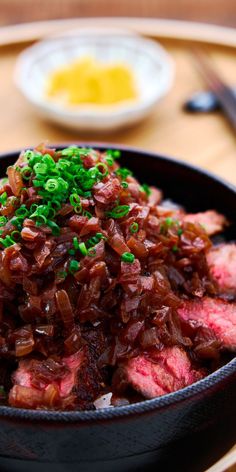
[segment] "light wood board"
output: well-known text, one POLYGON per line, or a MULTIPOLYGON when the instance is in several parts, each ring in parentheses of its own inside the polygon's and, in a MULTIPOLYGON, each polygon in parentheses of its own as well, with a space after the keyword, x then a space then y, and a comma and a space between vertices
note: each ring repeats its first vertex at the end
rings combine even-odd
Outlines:
MULTIPOLYGON (((0 122, 1 130, 0 151, 5 151, 20 147, 25 147, 36 144, 44 140, 49 140, 50 142, 88 140, 100 140, 136 146, 174 156, 204 167, 212 171, 236 184, 236 138, 221 113, 191 115, 184 112, 182 108, 185 101, 194 92, 202 88, 203 84, 196 71, 191 57, 189 42, 175 42, 171 40, 162 40, 162 44, 168 49, 176 64, 176 75, 173 89, 157 106, 155 112, 144 122, 133 128, 110 134, 95 135, 65 130, 43 120, 37 116, 35 112, 16 88, 13 81, 13 74, 17 55, 22 51, 22 46, 18 45, 0 48, 0 122)), ((211 46, 210 50, 216 66, 229 83, 236 83, 236 54, 234 49, 211 46)))

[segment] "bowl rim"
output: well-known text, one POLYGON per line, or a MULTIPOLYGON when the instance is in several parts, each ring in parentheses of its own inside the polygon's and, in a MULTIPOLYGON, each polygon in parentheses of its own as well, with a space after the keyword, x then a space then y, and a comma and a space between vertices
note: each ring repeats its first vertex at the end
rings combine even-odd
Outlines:
POLYGON ((167 50, 160 43, 144 37, 133 32, 127 31, 122 34, 116 32, 108 39, 115 44, 119 40, 127 43, 127 47, 136 49, 135 44, 142 50, 146 49, 151 61, 156 64, 161 63, 163 68, 162 76, 165 77, 165 82, 162 78, 160 85, 157 84, 151 96, 145 99, 129 100, 116 104, 105 106, 86 105, 70 107, 42 97, 37 97, 35 93, 31 93, 27 85, 26 77, 30 68, 30 64, 35 61, 34 55, 38 56, 41 50, 43 52, 47 45, 58 48, 57 44, 63 41, 68 42, 76 39, 80 40, 84 38, 95 42, 97 37, 99 41, 104 41, 108 36, 105 31, 99 33, 95 30, 93 34, 87 32, 79 31, 73 36, 72 34, 51 36, 28 47, 19 54, 15 67, 13 77, 15 84, 20 91, 31 104, 52 116, 57 115, 69 119, 89 118, 92 117, 95 119, 112 117, 121 119, 124 115, 146 110, 152 107, 169 92, 173 84, 175 72, 175 66, 174 61, 167 50))
MULTIPOLYGON (((213 389, 218 383, 222 383, 233 374, 236 378, 236 357, 226 364, 206 377, 180 390, 158 397, 129 405, 117 407, 110 407, 96 410, 76 411, 55 411, 45 410, 23 409, 7 406, 0 405, 0 417, 7 417, 11 419, 16 419, 28 421, 44 421, 54 423, 72 423, 95 422, 107 420, 121 419, 126 417, 148 413, 179 403, 213 389)), ((61 143, 51 144, 47 147, 59 149, 72 145, 84 147, 93 147, 98 150, 111 149, 118 150, 130 154, 138 154, 142 157, 148 156, 161 162, 167 162, 186 169, 208 178, 222 185, 235 194, 236 194, 236 186, 215 175, 207 170, 176 158, 150 151, 137 148, 132 146, 128 146, 103 142, 80 141, 68 142, 64 141, 61 143)), ((0 153, 0 161, 5 158, 17 157, 23 149, 19 149, 0 153)), ((25 149, 32 149, 31 145, 25 149)))

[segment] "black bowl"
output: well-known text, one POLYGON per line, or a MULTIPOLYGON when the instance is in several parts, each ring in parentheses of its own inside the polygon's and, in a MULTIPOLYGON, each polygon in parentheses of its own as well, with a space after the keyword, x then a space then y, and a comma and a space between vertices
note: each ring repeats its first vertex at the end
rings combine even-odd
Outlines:
MULTIPOLYGON (((87 472, 96 471, 100 467, 104 471, 120 472, 146 470, 163 470, 200 471, 213 462, 236 441, 234 422, 236 415, 236 358, 206 378, 177 392, 128 406, 97 411, 69 412, 36 411, 0 406, 0 457, 1 471, 41 472, 42 466, 47 471, 82 471, 87 472)), ((235 233, 236 188, 206 172, 181 162, 135 149, 122 148, 121 164, 129 167, 142 182, 156 185, 163 189, 165 196, 183 205, 191 212, 214 208, 226 215, 233 224, 225 237, 232 238, 235 233)), ((2 171, 16 160, 18 152, 0 155, 2 171)), ((98 149, 104 149, 105 145, 91 145, 98 149)))

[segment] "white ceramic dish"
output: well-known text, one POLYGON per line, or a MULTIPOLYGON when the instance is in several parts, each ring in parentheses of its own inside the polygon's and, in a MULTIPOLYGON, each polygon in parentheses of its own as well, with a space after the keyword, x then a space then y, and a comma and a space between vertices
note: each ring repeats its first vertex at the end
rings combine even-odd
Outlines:
POLYGON ((146 117, 155 107, 158 102, 169 90, 173 82, 174 70, 173 62, 162 46, 152 41, 144 39, 134 34, 125 33, 117 30, 103 31, 96 31, 81 32, 75 31, 68 35, 53 37, 38 43, 28 48, 20 54, 17 62, 14 76, 16 84, 24 95, 40 114, 54 122, 72 129, 91 131, 108 131, 136 123, 146 117), (58 102, 47 99, 45 95, 45 90, 48 74, 59 66, 70 63, 75 59, 85 56, 89 55, 105 63, 110 63, 116 61, 122 61, 131 67, 134 73, 139 96, 137 100, 123 102, 119 104, 110 106, 97 106, 87 105, 70 107, 58 102))

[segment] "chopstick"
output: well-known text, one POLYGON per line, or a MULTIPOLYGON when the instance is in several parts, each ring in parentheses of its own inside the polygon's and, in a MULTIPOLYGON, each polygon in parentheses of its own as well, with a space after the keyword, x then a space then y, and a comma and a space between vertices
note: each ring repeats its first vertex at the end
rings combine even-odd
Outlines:
POLYGON ((216 96, 226 117, 234 130, 236 132, 236 98, 230 87, 225 83, 219 75, 214 69, 207 54, 199 49, 193 49, 194 57, 197 66, 200 73, 202 77, 209 87, 210 89, 216 96))

